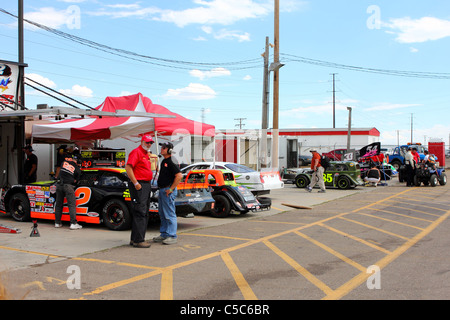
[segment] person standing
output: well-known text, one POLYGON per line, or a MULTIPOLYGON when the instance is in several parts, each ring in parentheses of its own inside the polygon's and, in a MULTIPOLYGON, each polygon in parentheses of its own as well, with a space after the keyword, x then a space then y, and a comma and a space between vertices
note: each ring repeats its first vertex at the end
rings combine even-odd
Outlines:
POLYGON ((318 183, 320 188, 321 189, 317 192, 320 193, 326 193, 324 180, 323 176, 324 172, 324 168, 322 167, 320 162, 321 156, 317 151, 317 150, 313 148, 309 151, 312 153, 311 168, 314 171, 311 177, 311 181, 307 189, 308 192, 311 192, 313 187, 318 183))
POLYGON ((31 145, 26 145, 23 149, 27 157, 24 164, 24 182, 27 183, 31 183, 36 182, 37 178, 37 171, 38 159, 36 155, 32 153, 34 151, 31 145))
POLYGON ((77 160, 71 157, 67 156, 62 162, 59 174, 59 180, 56 186, 55 220, 55 228, 63 227, 61 221, 64 199, 65 197, 67 200, 67 205, 69 209, 70 223, 70 229, 73 230, 81 229, 83 227, 77 223, 76 214, 76 201, 75 190, 76 182, 78 181, 81 174, 81 171, 78 165, 77 160))
POLYGON ((160 143, 161 149, 161 154, 164 158, 161 163, 157 182, 159 187, 158 208, 161 223, 160 228, 160 235, 152 239, 155 242, 161 242, 164 244, 173 244, 177 243, 177 217, 175 207, 175 199, 177 195, 177 186, 180 182, 182 178, 182 174, 177 164, 175 164, 172 160, 173 143, 170 142, 160 143))
POLYGON ((410 148, 409 147, 405 156, 406 177, 406 182, 407 182, 406 186, 413 186, 414 173, 415 163, 414 157, 411 151, 413 150, 410 148))
POLYGON ((138 248, 148 248, 152 245, 144 240, 148 223, 148 215, 150 199, 152 174, 149 152, 151 146, 154 142, 150 134, 145 134, 142 137, 140 146, 131 151, 128 158, 125 169, 131 182, 129 186, 130 193, 132 200, 132 226, 130 244, 131 245, 138 248))

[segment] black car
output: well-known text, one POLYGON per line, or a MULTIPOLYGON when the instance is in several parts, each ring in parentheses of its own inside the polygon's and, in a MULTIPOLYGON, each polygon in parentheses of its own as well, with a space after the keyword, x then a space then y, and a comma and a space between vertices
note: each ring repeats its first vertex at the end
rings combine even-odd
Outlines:
MULTIPOLYGON (((98 224, 102 223, 112 230, 122 230, 129 229, 131 225, 131 198, 128 186, 129 181, 124 168, 92 168, 83 170, 75 191, 77 222, 98 224)), ((15 185, 6 191, 2 189, 0 201, 0 213, 10 213, 13 218, 18 221, 28 221, 32 219, 46 219, 55 220, 56 184, 57 182, 53 180, 22 185, 15 185)), ((212 210, 214 204, 214 200, 208 188, 203 188, 194 186, 187 192, 180 191, 175 201, 177 215, 184 216, 188 214, 212 210)), ((158 218, 158 191, 156 186, 152 193, 149 214, 154 217, 158 218)), ((62 221, 70 221, 66 205, 63 209, 62 221)))

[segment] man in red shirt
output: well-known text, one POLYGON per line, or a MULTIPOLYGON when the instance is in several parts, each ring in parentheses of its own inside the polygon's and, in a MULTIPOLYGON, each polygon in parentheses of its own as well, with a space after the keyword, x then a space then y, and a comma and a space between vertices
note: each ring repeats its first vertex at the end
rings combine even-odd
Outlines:
POLYGON ((151 181, 153 176, 151 168, 149 153, 150 148, 154 141, 149 133, 142 136, 142 137, 140 146, 135 149, 129 154, 127 163, 125 168, 128 176, 131 182, 129 186, 130 193, 132 200, 132 225, 130 245, 140 248, 146 248, 150 247, 150 243, 146 242, 145 238, 148 222, 148 216, 151 188, 151 181))
POLYGON ((308 192, 311 192, 313 187, 318 183, 320 188, 319 193, 326 193, 323 175, 324 173, 324 169, 321 165, 320 161, 321 157, 320 155, 315 148, 313 148, 309 151, 312 153, 311 168, 314 171, 311 177, 311 181, 307 189, 308 192))

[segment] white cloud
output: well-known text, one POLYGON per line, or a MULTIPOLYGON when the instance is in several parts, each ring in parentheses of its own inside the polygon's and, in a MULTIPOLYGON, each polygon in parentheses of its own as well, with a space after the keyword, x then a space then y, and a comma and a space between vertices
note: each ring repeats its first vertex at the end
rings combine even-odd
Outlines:
POLYGON ((419 104, 398 104, 386 103, 382 103, 366 109, 364 110, 367 111, 382 111, 391 110, 408 108, 413 107, 422 106, 419 104))
POLYGON ((77 96, 87 98, 91 98, 93 95, 93 91, 85 86, 75 85, 70 89, 60 89, 59 92, 69 96, 77 96))
POLYGON ((216 96, 216 92, 208 86, 202 84, 196 83, 189 83, 188 87, 176 89, 169 89, 163 96, 170 99, 183 100, 203 100, 212 99, 216 96))
MULTIPOLYGON (((419 142, 427 146, 430 139, 440 139, 447 144, 448 134, 450 131, 450 125, 437 124, 427 129, 414 129, 413 134, 413 138, 414 142, 419 142)), ((380 130, 380 141, 385 145, 397 145, 397 143, 404 144, 411 140, 411 130, 400 130, 394 129, 392 130, 380 130)))
POLYGON ((215 68, 209 71, 203 71, 196 69, 190 71, 191 76, 199 78, 200 80, 204 80, 206 78, 229 76, 232 74, 229 70, 219 67, 221 68, 215 68))
POLYGON ((390 33, 392 32, 397 35, 396 40, 401 43, 419 43, 442 39, 450 36, 450 20, 446 20, 433 17, 425 17, 418 19, 412 19, 409 17, 403 17, 405 18, 390 19, 388 23, 383 23, 384 27, 391 29, 390 33))
POLYGON ((210 1, 196 0, 193 2, 199 6, 179 11, 171 10, 164 10, 156 20, 173 23, 180 27, 183 27, 190 24, 204 24, 209 25, 214 24, 229 25, 243 19, 256 18, 262 17, 268 15, 271 11, 273 6, 270 1, 258 2, 250 0, 216 0, 210 1))
MULTIPOLYGON (((38 74, 30 73, 31 74, 26 74, 26 77, 50 88, 55 89, 57 86, 53 81, 49 79, 38 74)), ((36 85, 35 83, 31 81, 27 81, 28 83, 32 85, 36 85)))
POLYGON ((252 79, 253 78, 249 75, 247 75, 242 79, 246 81, 247 81, 252 79))
MULTIPOLYGON (((68 9, 58 10, 54 8, 50 7, 45 7, 38 10, 39 11, 25 13, 24 16, 25 19, 42 24, 46 26, 54 29, 58 29, 65 25, 68 25, 73 17, 74 13, 68 9)), ((37 27, 35 27, 27 23, 23 24, 27 28, 33 29, 37 27)))

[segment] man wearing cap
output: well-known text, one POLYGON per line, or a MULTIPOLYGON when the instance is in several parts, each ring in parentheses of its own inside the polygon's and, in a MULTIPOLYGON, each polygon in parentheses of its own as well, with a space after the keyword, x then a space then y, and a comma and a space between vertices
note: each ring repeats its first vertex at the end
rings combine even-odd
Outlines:
POLYGON ((26 145, 23 149, 27 157, 24 164, 24 181, 25 183, 29 183, 36 182, 37 178, 37 171, 38 159, 36 155, 32 153, 33 149, 31 145, 26 145))
POLYGON ((152 172, 149 151, 154 139, 148 134, 144 134, 142 137, 140 146, 133 150, 129 154, 125 169, 131 182, 129 186, 130 194, 133 202, 132 209, 132 225, 130 245, 139 248, 146 248, 151 247, 149 243, 145 241, 145 236, 148 223, 148 216, 151 188, 152 172))
POLYGON ((318 183, 320 188, 319 193, 326 193, 324 180, 323 176, 324 172, 324 168, 321 165, 320 161, 321 157, 320 155, 315 148, 313 148, 309 150, 312 153, 311 168, 314 171, 311 177, 311 181, 307 189, 308 192, 311 192, 313 187, 318 183))
POLYGON ((158 205, 161 224, 160 229, 160 235, 152 239, 155 242, 161 242, 164 244, 173 244, 177 243, 177 217, 175 209, 175 199, 177 195, 177 190, 176 188, 182 178, 182 174, 177 164, 173 162, 171 157, 173 149, 173 145, 171 142, 160 143, 161 149, 161 154, 165 159, 161 162, 158 180, 159 194, 158 205))

